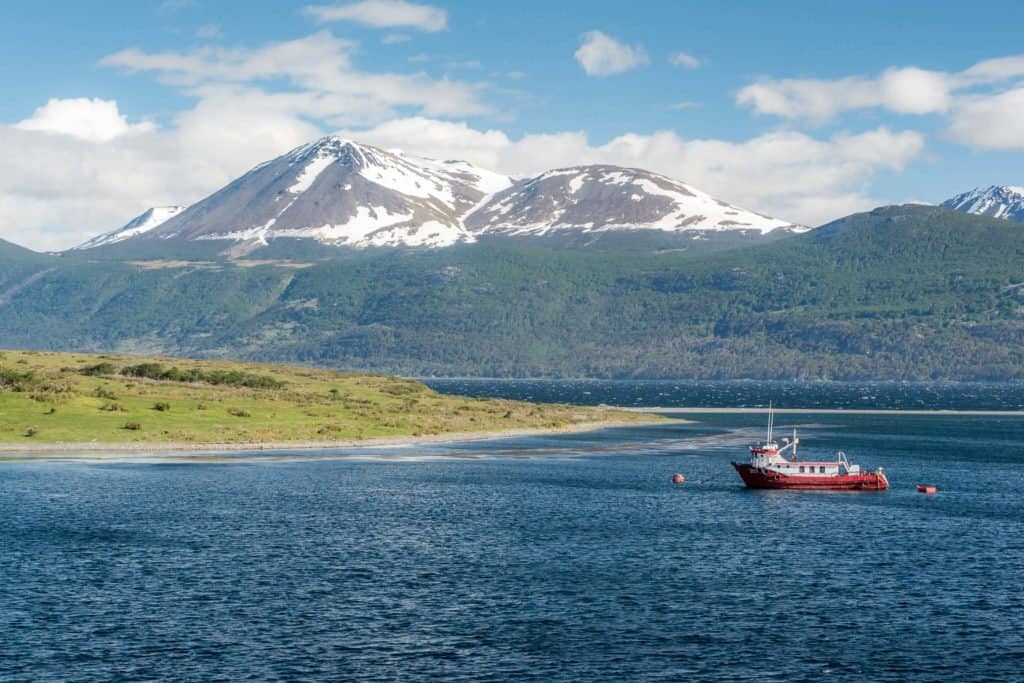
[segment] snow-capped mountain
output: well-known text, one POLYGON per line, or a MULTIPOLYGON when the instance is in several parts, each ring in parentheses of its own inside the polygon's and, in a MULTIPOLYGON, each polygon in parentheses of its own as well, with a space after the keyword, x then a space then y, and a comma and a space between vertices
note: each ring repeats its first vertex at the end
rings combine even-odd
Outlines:
POLYGON ((489 195, 508 186, 512 180, 459 161, 437 161, 383 150, 332 136, 301 147, 257 167, 150 233, 155 238, 220 239, 263 242, 280 237, 311 238, 323 243, 358 247, 398 245, 440 247, 472 239, 463 226, 462 217, 489 195))
POLYGON ((133 219, 121 228, 96 236, 74 248, 78 250, 91 248, 114 243, 149 232, 186 209, 184 206, 167 206, 165 207, 153 207, 133 219))
POLYGON ((992 186, 985 188, 977 188, 973 190, 956 196, 942 203, 942 206, 967 213, 1024 222, 1024 187, 1016 186, 992 186))
POLYGON ((680 233, 699 238, 703 233, 731 231, 761 235, 778 229, 797 232, 805 228, 729 205, 683 183, 643 170, 604 165, 566 168, 519 180, 484 170, 462 161, 437 161, 361 144, 331 135, 263 163, 215 193, 147 230, 127 227, 85 243, 83 249, 130 237, 149 239, 226 240, 257 246, 278 238, 304 238, 331 245, 356 247, 387 246, 441 247, 476 241, 489 236, 518 237, 640 229, 680 233))
POLYGON ((603 165, 590 165, 554 170, 522 181, 498 193, 467 217, 466 225, 473 234, 499 233, 511 235, 540 235, 563 230, 602 231, 630 229, 691 232, 696 236, 708 231, 745 230, 764 234, 780 228, 800 232, 807 228, 745 210, 723 202, 695 188, 661 175, 640 169, 603 165))

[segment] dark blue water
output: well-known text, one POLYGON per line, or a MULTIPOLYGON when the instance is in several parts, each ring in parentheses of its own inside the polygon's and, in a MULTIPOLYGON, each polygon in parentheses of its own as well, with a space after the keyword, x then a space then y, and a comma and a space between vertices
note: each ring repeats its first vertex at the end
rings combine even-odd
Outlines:
POLYGON ((700 415, 701 423, 612 430, 593 434, 328 453, 231 456, 224 462, 0 462, 0 681, 466 680, 611 681, 638 680, 889 681, 1021 680, 1024 661, 1024 417, 807 414, 781 417, 779 422, 801 424, 806 454, 843 449, 864 466, 885 466, 894 488, 884 493, 752 492, 743 489, 729 464, 761 430, 762 415, 700 415), (937 483, 936 496, 916 494, 914 483, 937 483), (668 483, 673 471, 687 475, 684 487, 668 483))
POLYGON ((639 407, 766 407, 771 400, 776 407, 790 408, 1019 411, 1024 410, 1024 383, 940 382, 790 382, 747 380, 724 381, 684 380, 502 380, 480 379, 424 379, 429 386, 443 393, 477 396, 495 396, 517 400, 639 407))

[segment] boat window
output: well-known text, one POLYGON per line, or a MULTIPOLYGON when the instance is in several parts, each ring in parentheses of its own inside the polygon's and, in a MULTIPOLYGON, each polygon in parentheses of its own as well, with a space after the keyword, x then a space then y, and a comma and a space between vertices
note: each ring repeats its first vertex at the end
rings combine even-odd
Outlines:
POLYGON ((805 468, 804 466, 800 466, 799 471, 800 473, 804 473, 805 472, 805 468))
POLYGON ((825 466, 820 466, 820 470, 819 468, 820 473, 825 473, 826 469, 825 466))

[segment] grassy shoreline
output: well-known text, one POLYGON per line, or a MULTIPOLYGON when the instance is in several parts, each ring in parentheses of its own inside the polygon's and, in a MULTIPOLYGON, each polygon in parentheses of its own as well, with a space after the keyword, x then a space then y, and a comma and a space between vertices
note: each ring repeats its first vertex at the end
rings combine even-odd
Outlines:
POLYGON ((546 435, 582 433, 607 429, 660 423, 660 421, 609 421, 581 423, 559 427, 544 427, 413 436, 375 437, 361 440, 261 442, 239 443, 116 443, 86 442, 54 443, 0 443, 0 461, 24 460, 26 456, 39 456, 31 459, 55 458, 62 459, 101 459, 106 456, 113 458, 125 455, 137 455, 158 457, 186 452, 205 455, 211 455, 253 451, 323 451, 327 450, 400 446, 435 443, 447 443, 546 435))
POLYGON ((326 448, 375 443, 380 440, 479 438, 524 430, 540 433, 655 422, 665 418, 605 407, 589 407, 443 395, 416 381, 377 375, 352 374, 285 365, 24 351, 0 351, 0 452, 83 450, 238 450, 297 447, 326 448))

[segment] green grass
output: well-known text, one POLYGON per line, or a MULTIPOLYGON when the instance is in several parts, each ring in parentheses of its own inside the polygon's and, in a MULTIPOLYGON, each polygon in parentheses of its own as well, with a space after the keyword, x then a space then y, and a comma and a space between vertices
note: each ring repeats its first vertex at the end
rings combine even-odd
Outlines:
POLYGON ((440 395, 419 382, 386 376, 349 374, 282 365, 5 350, 0 353, 0 443, 240 443, 326 441, 532 428, 553 428, 600 421, 649 421, 651 417, 608 409, 440 395), (166 371, 156 374, 187 379, 153 379, 126 374, 143 363, 157 363, 166 371), (211 383, 234 377, 234 383, 211 383))

